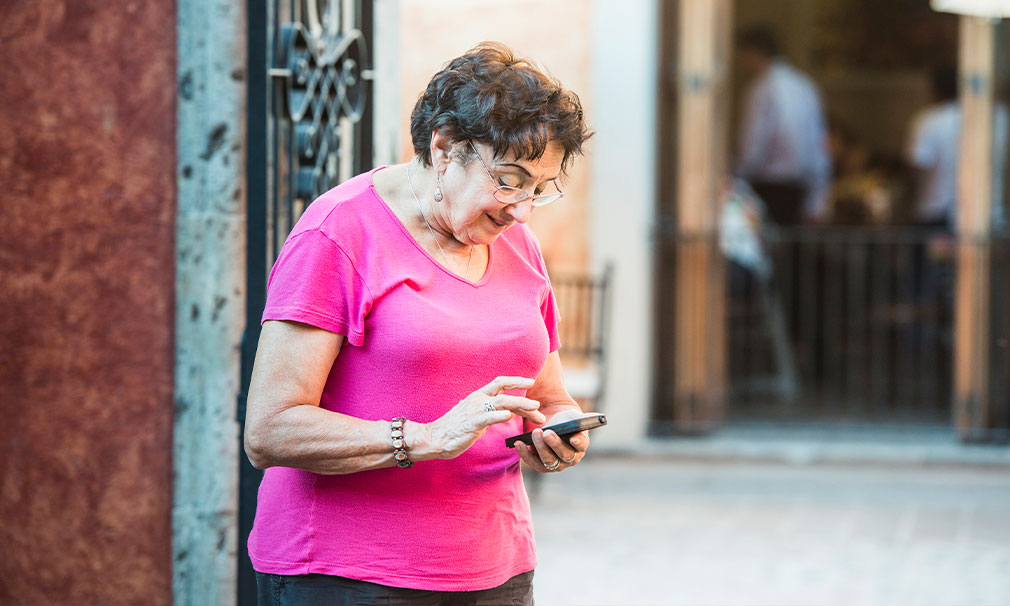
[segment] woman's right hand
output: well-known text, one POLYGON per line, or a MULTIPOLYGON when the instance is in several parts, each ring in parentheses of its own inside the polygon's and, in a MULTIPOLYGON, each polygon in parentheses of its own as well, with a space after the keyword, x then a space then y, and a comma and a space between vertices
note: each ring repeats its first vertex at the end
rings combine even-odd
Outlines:
POLYGON ((534 385, 534 379, 528 378, 499 376, 488 384, 470 394, 440 418, 425 425, 429 447, 433 449, 435 458, 450 459, 459 456, 483 436, 489 426, 508 421, 515 415, 519 415, 538 425, 546 422, 545 416, 538 410, 540 405, 538 401, 519 396, 503 394, 504 390, 521 389, 528 389, 534 385), (495 411, 487 411, 484 405, 489 402, 493 404, 495 411))

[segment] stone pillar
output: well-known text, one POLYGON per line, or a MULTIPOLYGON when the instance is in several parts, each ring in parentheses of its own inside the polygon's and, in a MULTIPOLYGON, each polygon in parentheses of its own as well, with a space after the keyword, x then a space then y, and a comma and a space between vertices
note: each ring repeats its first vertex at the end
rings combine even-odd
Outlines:
POLYGON ((176 217, 175 482, 173 516, 173 583, 175 604, 232 604, 236 602, 238 475, 239 442, 236 412, 240 373, 240 343, 245 320, 245 248, 246 40, 245 3, 228 0, 178 0, 178 153, 177 157, 178 209, 176 217))
POLYGON ((175 15, 172 3, 105 0, 0 2, 0 179, 0 415, 0 462, 0 604, 168 604, 171 600, 172 382, 175 183, 175 15))

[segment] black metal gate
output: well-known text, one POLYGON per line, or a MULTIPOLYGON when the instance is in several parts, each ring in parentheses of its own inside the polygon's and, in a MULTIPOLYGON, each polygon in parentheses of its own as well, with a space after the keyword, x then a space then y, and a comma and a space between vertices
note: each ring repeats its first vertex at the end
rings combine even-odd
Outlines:
MULTIPOLYGON (((247 239, 247 326, 243 336, 241 389, 237 417, 244 431, 246 396, 260 332, 259 318, 265 305, 267 275, 286 237, 306 206, 317 196, 350 177, 372 167, 371 66, 369 53, 372 29, 372 0, 248 0, 248 72, 247 239)), ((240 456, 239 501, 238 604, 256 604, 255 578, 245 545, 255 513, 257 491, 262 473, 252 468, 244 454, 240 456)))

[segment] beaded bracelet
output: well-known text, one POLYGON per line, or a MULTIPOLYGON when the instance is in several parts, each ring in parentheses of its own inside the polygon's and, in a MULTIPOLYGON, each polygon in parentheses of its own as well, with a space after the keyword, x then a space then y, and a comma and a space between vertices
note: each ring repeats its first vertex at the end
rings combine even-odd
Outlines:
POLYGON ((406 449, 403 430, 404 424, 406 420, 404 417, 397 417, 391 420, 391 432, 392 444, 394 448, 394 458, 398 467, 403 468, 408 468, 412 467, 413 463, 409 458, 406 449))

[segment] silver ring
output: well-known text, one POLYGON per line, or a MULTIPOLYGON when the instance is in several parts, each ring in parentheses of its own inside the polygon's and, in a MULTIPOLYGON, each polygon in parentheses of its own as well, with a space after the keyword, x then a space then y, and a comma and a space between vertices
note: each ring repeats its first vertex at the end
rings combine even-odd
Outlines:
POLYGON ((575 454, 569 459, 559 459, 566 464, 570 465, 575 462, 576 458, 577 458, 577 454, 575 454))
POLYGON ((488 400, 488 401, 484 403, 482 408, 486 412, 493 412, 497 410, 492 400, 488 400))
POLYGON ((544 466, 547 471, 553 471, 557 470, 560 466, 562 461, 560 459, 556 459, 554 463, 550 465, 546 465, 546 463, 544 466))

